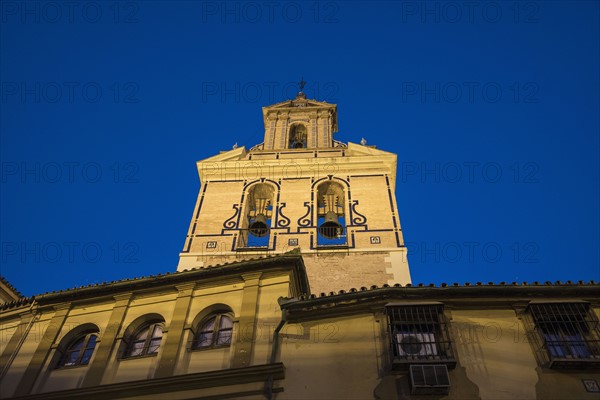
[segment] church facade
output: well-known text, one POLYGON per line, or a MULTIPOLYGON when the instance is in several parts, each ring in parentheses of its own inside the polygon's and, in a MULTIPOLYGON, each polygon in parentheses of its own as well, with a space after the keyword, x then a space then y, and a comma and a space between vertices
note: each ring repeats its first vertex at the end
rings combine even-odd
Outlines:
POLYGON ((412 284, 395 196, 396 155, 366 145, 337 142, 332 136, 337 130, 337 107, 331 104, 308 99, 301 91, 295 99, 263 108, 265 140, 251 149, 236 148, 197 163, 201 186, 176 272, 23 297, 5 279, 0 281, 0 398, 29 399, 420 399, 597 399, 600 392, 600 285, 596 282, 432 284, 412 284))

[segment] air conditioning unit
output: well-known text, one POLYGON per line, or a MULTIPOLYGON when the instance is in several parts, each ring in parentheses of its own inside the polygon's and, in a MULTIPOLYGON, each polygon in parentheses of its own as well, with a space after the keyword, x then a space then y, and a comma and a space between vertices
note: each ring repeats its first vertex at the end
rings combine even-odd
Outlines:
POLYGON ((410 368, 411 390, 411 395, 448 395, 450 390, 450 385, 448 371, 446 365, 411 365, 410 368))
POLYGON ((396 336, 398 355, 402 357, 409 356, 437 356, 438 353, 436 339, 434 333, 397 333, 396 336))

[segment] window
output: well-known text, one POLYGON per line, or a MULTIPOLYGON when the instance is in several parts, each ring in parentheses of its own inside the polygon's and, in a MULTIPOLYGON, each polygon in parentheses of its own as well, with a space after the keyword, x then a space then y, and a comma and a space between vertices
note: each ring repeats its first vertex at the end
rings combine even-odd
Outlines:
POLYGON ((591 309, 588 303, 580 302, 549 303, 530 304, 528 308, 530 334, 534 348, 541 363, 551 368, 578 368, 589 366, 600 367, 600 331, 598 320, 591 309))
POLYGON ((91 358, 96 345, 98 336, 96 331, 91 333, 83 334, 79 336, 73 341, 71 343, 63 353, 58 363, 57 368, 66 367, 87 365, 91 358))
POLYGON ((139 329, 128 339, 125 354, 125 358, 134 357, 157 354, 158 352, 162 338, 164 326, 162 322, 153 322, 155 323, 145 324, 139 329))
POLYGON ((387 304, 386 309, 389 320, 389 327, 393 360, 393 364, 395 368, 405 367, 411 364, 425 364, 430 363, 445 364, 452 368, 456 362, 453 355, 452 344, 447 323, 442 304, 424 305, 402 304, 387 304))
POLYGON ((201 323, 197 333, 192 344, 192 349, 200 349, 221 347, 230 346, 232 337, 233 326, 233 322, 231 318, 228 314, 217 314, 209 317, 201 323))

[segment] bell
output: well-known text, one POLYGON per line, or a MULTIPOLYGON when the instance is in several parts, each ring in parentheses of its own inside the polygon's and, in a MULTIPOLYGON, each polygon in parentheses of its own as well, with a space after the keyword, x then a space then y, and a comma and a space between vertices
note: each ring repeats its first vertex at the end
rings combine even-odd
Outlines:
POLYGON ((267 235, 269 231, 269 228, 267 224, 267 217, 263 214, 258 214, 250 224, 249 227, 249 232, 253 235, 257 237, 262 237, 267 235))
POLYGON ((328 211, 325 216, 325 221, 320 225, 319 229, 319 233, 324 237, 330 239, 334 239, 340 236, 343 231, 342 225, 338 222, 338 218, 337 214, 333 211, 328 211))

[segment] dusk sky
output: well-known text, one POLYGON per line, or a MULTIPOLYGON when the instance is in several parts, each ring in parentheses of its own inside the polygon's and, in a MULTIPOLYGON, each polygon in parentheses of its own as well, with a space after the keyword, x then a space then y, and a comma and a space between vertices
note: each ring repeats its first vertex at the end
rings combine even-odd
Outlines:
MULTIPOLYGON (((108 281, 175 271, 200 186, 195 163, 237 144, 249 148, 261 142, 264 132, 261 107, 295 97, 299 79, 305 78, 307 98, 338 104, 339 129, 335 140, 366 143, 398 155, 396 195, 413 283, 511 282, 600 280, 600 3, 596 1, 451 2, 441 1, 268 1, 264 2, 178 1, 0 1, 0 274, 26 296, 108 281)), ((364 282, 368 286, 387 282, 364 282)))

